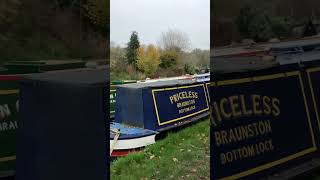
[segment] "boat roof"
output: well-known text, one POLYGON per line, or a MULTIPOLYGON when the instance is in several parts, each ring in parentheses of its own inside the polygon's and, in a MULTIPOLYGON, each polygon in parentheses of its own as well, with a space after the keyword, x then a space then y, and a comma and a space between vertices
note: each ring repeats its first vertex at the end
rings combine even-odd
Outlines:
POLYGON ((309 46, 316 45, 320 45, 320 36, 318 35, 319 36, 314 36, 297 39, 292 39, 279 42, 269 42, 250 45, 246 45, 228 46, 219 47, 211 49, 211 57, 232 56, 236 55, 249 54, 253 54, 265 52, 270 50, 271 49, 288 48, 306 46, 311 45, 309 46))
POLYGON ((176 80, 185 79, 189 79, 194 77, 190 75, 184 75, 182 76, 166 77, 163 78, 149 79, 144 80, 140 81, 137 82, 141 83, 152 82, 163 81, 176 80))
POLYGON ((70 84, 87 85, 104 84, 109 85, 109 72, 105 69, 82 69, 84 70, 66 71, 61 71, 53 73, 39 73, 24 75, 22 76, 23 80, 23 82, 46 82, 64 84, 70 84))
POLYGON ((209 73, 197 74, 196 74, 193 76, 197 78, 198 77, 203 77, 210 76, 210 71, 209 73))
POLYGON ((197 82, 193 79, 179 79, 177 80, 169 80, 165 81, 147 82, 140 83, 128 84, 120 85, 120 87, 124 87, 129 88, 136 89, 150 87, 158 87, 175 86, 186 85, 194 83, 196 83, 197 82))
POLYGON ((10 61, 5 64, 7 65, 49 65, 66 64, 83 63, 85 63, 85 61, 74 59, 70 60, 40 60, 36 61, 32 60, 28 61, 10 61))
POLYGON ((300 47, 307 46, 320 46, 320 38, 314 38, 312 39, 304 39, 293 41, 282 42, 277 44, 272 45, 271 49, 275 49, 290 48, 300 47))
POLYGON ((224 58, 215 57, 211 58, 210 62, 212 67, 212 72, 215 74, 233 73, 244 72, 248 72, 258 70, 266 69, 280 65, 279 64, 279 62, 270 59, 270 60, 266 59, 266 60, 259 57, 249 56, 251 57, 237 57, 236 59, 232 57, 227 57, 229 58, 223 57, 224 58))

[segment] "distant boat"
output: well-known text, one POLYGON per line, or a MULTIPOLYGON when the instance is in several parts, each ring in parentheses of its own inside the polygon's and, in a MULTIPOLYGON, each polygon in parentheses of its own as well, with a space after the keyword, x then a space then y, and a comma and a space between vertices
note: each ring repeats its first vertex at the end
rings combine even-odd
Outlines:
POLYGON ((193 75, 193 76, 197 82, 210 82, 210 71, 209 73, 199 74, 197 74, 193 75))
POLYGON ((217 61, 222 61, 226 59, 239 60, 254 58, 257 59, 263 59, 268 56, 274 57, 274 61, 278 62, 280 64, 286 64, 297 63, 299 62, 316 60, 320 59, 320 36, 314 36, 300 39, 289 40, 278 42, 272 42, 250 45, 245 46, 229 47, 224 47, 216 48, 211 51, 211 59, 215 59, 217 61))
POLYGON ((320 38, 316 38, 314 39, 307 39, 296 41, 287 42, 283 43, 277 44, 270 48, 271 55, 273 55, 280 65, 285 64, 289 64, 303 62, 309 61, 318 60, 320 59, 320 38))

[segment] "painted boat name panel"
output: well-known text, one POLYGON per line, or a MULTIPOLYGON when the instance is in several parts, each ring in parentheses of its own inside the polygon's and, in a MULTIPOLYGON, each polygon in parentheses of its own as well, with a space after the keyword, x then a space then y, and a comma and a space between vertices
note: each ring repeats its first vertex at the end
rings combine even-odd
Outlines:
POLYGON ((287 162, 306 155, 315 152, 317 149, 313 127, 313 116, 310 116, 310 106, 307 101, 305 89, 306 86, 299 71, 290 71, 292 72, 258 76, 252 78, 234 79, 217 82, 218 86, 211 86, 211 120, 212 124, 211 131, 211 161, 212 167, 211 172, 213 179, 234 179, 248 176, 287 162))
POLYGON ((191 80, 190 81, 184 80, 186 81, 169 81, 165 82, 141 83, 121 86, 117 87, 116 106, 116 111, 115 122, 151 130, 156 131, 163 131, 201 119, 209 114, 209 102, 205 83, 197 83, 191 80))
POLYGON ((18 99, 19 95, 19 91, 17 85, 16 80, 14 76, 0 76, 0 142, 1 146, 0 151, 0 171, 10 171, 14 170, 14 165, 16 157, 16 131, 18 127, 17 116, 19 109, 19 101, 18 99))
POLYGON ((168 88, 156 89, 152 89, 152 94, 155 111, 157 117, 158 125, 162 125, 170 123, 184 119, 209 110, 209 106, 208 101, 206 90, 204 84, 196 84, 198 85, 185 86, 168 88))

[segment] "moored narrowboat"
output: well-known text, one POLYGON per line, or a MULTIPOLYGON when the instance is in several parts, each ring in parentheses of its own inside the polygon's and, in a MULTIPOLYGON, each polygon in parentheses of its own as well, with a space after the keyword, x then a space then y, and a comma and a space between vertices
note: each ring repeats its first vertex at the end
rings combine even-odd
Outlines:
POLYGON ((18 127, 17 117, 19 110, 19 85, 18 83, 22 76, 29 74, 38 73, 46 73, 63 70, 85 69, 85 61, 71 61, 14 61, 6 63, 0 69, 0 143, 2 144, 2 148, 0 148, 0 178, 3 177, 13 176, 15 173, 16 149, 16 135, 18 127))
POLYGON ((207 87, 205 82, 199 82, 194 78, 188 79, 173 80, 128 84, 117 87, 116 108, 116 113, 115 122, 111 124, 110 141, 111 156, 116 156, 125 154, 133 149, 144 147, 155 142, 156 134, 193 122, 197 121, 209 115, 209 100, 207 87))

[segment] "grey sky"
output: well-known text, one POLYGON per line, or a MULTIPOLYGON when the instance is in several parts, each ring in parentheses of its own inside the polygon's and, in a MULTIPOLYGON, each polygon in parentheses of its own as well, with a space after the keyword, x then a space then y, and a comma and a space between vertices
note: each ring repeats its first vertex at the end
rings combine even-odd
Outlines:
POLYGON ((176 29, 185 32, 189 37, 191 44, 191 48, 209 49, 210 45, 210 0, 111 0, 111 4, 110 8, 111 14, 111 35, 110 40, 124 47, 128 41, 132 31, 138 31, 140 42, 144 44, 148 44, 150 43, 157 44, 160 37, 161 32, 167 31, 169 29, 176 29))

